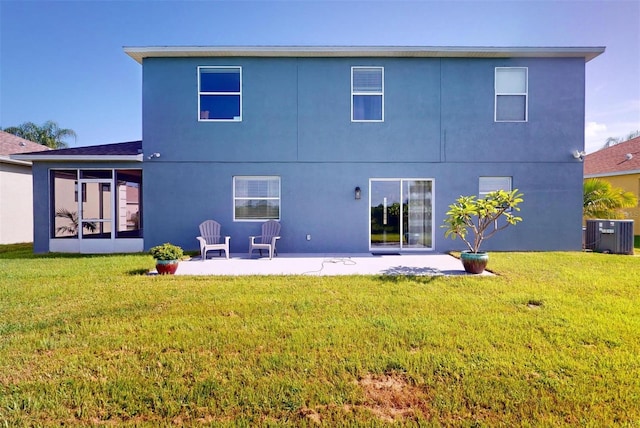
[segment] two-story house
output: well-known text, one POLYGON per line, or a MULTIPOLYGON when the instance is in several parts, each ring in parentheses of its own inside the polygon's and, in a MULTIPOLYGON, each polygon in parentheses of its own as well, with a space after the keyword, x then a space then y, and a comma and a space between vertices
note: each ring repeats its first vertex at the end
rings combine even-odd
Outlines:
POLYGON ((46 201, 35 207, 35 251, 135 251, 168 241, 194 250, 199 223, 208 218, 222 223, 223 234, 231 236, 231 252, 246 252, 249 235, 258 234, 261 222, 272 218, 282 223, 279 251, 293 253, 443 251, 462 248, 460 241, 446 240, 440 227, 448 207, 459 195, 483 195, 494 189, 519 189, 524 195, 523 222, 486 242, 486 250, 580 250, 583 164, 572 154, 584 148, 585 64, 605 50, 600 47, 515 48, 511 47, 127 47, 124 51, 143 66, 143 142, 129 145, 120 154, 95 155, 89 147, 74 154, 62 151, 48 153, 45 159, 33 154, 36 201, 46 201), (61 192, 72 198, 72 211, 80 213, 75 233, 62 234, 56 215, 61 192), (135 188, 137 222, 130 219, 123 207, 135 188))

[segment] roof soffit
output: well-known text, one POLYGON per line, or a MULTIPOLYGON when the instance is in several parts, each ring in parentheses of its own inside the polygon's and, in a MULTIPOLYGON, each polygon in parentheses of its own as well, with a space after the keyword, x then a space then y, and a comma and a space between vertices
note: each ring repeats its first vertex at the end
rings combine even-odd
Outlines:
POLYGON ((520 57, 538 58, 573 57, 584 58, 586 63, 605 51, 605 47, 435 47, 413 46, 226 46, 150 46, 148 47, 124 47, 125 53, 142 65, 144 58, 189 57, 430 57, 453 58, 497 58, 520 57))

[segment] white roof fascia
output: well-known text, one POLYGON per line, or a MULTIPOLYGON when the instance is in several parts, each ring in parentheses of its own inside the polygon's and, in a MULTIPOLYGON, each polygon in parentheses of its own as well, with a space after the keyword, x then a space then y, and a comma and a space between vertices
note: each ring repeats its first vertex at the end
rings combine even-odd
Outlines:
POLYGON ((0 162, 3 163, 19 165, 27 166, 31 166, 32 164, 31 162, 22 160, 16 160, 6 156, 2 155, 0 155, 0 162))
POLYGON ((622 171, 603 173, 590 174, 584 175, 584 178, 598 178, 602 177, 619 176, 625 175, 640 174, 640 169, 636 170, 632 170, 622 171))
POLYGON ((435 47, 413 46, 149 46, 147 47, 123 47, 125 53, 141 64, 144 58, 159 57, 454 57, 502 58, 513 57, 551 57, 582 57, 587 62, 601 54, 605 51, 605 47, 435 47))
POLYGON ((143 162, 143 154, 133 155, 79 155, 75 156, 71 155, 63 156, 65 155, 24 155, 10 155, 14 159, 32 161, 61 161, 94 162, 98 161, 101 162, 106 162, 110 161, 115 162, 143 162))

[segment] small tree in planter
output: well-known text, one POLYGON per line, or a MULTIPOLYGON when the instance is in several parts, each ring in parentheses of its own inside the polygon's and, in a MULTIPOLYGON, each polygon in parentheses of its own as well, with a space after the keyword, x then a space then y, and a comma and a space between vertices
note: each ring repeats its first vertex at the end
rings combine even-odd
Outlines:
POLYGON ((512 212, 520 210, 518 206, 523 200, 522 194, 516 189, 512 191, 500 190, 488 193, 484 198, 479 199, 474 196, 460 196, 455 203, 450 205, 444 223, 441 227, 446 228, 445 236, 455 240, 457 236, 466 244, 469 250, 461 252, 461 259, 466 272, 473 273, 482 273, 488 262, 488 253, 479 251, 482 242, 509 226, 517 224, 523 218, 515 216, 512 212))
POLYGON ((183 257, 184 253, 181 247, 168 243, 164 243, 164 244, 153 247, 148 252, 153 256, 156 261, 156 268, 159 274, 175 274, 177 269, 179 260, 183 257))

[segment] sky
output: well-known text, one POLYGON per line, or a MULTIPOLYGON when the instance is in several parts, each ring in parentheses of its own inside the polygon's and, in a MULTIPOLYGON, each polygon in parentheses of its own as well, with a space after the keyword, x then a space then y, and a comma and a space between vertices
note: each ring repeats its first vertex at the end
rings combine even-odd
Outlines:
POLYGON ((29 121, 40 124, 53 119, 60 127, 73 129, 79 137, 69 141, 71 147, 130 141, 142 139, 142 66, 123 52, 125 46, 361 45, 386 46, 605 46, 606 52, 586 64, 585 146, 588 153, 602 147, 608 137, 623 137, 640 129, 640 0, 609 1, 517 0, 485 1, 241 1, 159 1, 155 0, 119 1, 60 1, 0 0, 0 127, 5 128, 29 121))

